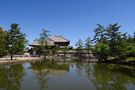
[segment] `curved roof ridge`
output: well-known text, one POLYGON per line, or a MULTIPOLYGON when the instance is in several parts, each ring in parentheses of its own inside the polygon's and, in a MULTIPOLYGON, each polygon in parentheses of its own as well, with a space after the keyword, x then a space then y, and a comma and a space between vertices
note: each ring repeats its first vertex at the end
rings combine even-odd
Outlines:
POLYGON ((56 35, 54 36, 48 37, 55 42, 69 42, 69 40, 68 40, 61 35, 57 36, 56 35))

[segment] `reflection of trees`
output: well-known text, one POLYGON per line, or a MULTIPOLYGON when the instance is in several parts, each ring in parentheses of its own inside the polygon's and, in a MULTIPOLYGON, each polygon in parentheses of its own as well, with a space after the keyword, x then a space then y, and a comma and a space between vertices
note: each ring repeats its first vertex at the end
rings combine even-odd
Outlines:
POLYGON ((89 80, 93 78, 92 76, 93 72, 92 65, 91 63, 87 63, 85 66, 85 70, 86 76, 89 80))
POLYGON ((24 74, 24 69, 22 65, 21 64, 17 64, 15 65, 5 66, 1 66, 0 69, 0 88, 7 90, 19 90, 21 85, 21 81, 24 74))
MULTIPOLYGON (((94 70, 93 75, 94 73, 95 80, 93 80, 93 82, 95 85, 97 89, 98 90, 109 90, 111 86, 113 81, 110 80, 113 80, 113 77, 110 76, 112 76, 112 72, 109 71, 109 67, 106 66, 108 65, 98 64, 94 66, 94 70)), ((112 88, 111 90, 113 90, 112 88)))
POLYGON ((83 66, 84 68, 83 63, 84 62, 77 62, 76 65, 76 69, 77 67, 76 71, 79 77, 81 77, 83 73, 83 68, 84 70, 83 66))
POLYGON ((31 67, 36 74, 37 80, 38 78, 38 83, 40 87, 40 90, 43 90, 46 86, 47 88, 47 82, 49 78, 47 76, 48 72, 49 74, 51 70, 55 70, 53 71, 57 70, 61 71, 59 70, 64 70, 68 71, 69 69, 68 65, 66 64, 59 64, 54 62, 44 61, 46 62, 43 61, 41 62, 31 63, 31 67))
POLYGON ((85 75, 89 80, 92 79, 93 74, 92 76, 93 72, 93 67, 92 63, 86 63, 80 62, 76 62, 76 72, 80 78, 84 73, 85 75))
MULTIPOLYGON (((135 83, 135 80, 133 80, 133 77, 128 76, 125 74, 123 74, 124 70, 122 70, 122 73, 120 72, 121 68, 120 66, 113 65, 99 64, 95 64, 94 67, 94 73, 93 71, 94 77, 96 79, 92 80, 95 85, 97 89, 98 90, 127 90, 126 86, 124 85, 131 83, 135 83)), ((126 71, 125 73, 127 73, 126 71)))
POLYGON ((33 70, 34 71, 36 72, 36 76, 38 80, 38 84, 40 85, 40 90, 44 89, 46 86, 48 78, 46 78, 46 76, 48 72, 49 71, 43 71, 43 67, 42 69, 43 65, 43 63, 36 62, 38 63, 33 63, 32 62, 31 67, 33 70))
POLYGON ((40 68, 42 70, 46 70, 44 69, 49 70, 51 69, 56 70, 63 70, 68 71, 69 69, 69 68, 68 64, 64 63, 60 63, 47 61, 40 61, 42 62, 31 63, 32 69, 36 70, 40 70, 37 68, 40 68))

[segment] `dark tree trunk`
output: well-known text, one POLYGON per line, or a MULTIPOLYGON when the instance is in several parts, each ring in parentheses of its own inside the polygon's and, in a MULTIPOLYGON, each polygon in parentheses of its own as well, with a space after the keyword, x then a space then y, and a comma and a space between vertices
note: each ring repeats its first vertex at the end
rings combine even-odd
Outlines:
POLYGON ((13 54, 11 52, 11 60, 13 60, 13 54))
POLYGON ((90 63, 90 52, 88 50, 88 57, 90 63))
POLYGON ((45 61, 46 59, 46 55, 45 54, 43 58, 44 58, 45 61))
POLYGON ((82 53, 79 53, 79 60, 81 63, 82 59, 82 53))
POLYGON ((54 61, 54 57, 52 60, 52 64, 54 61))

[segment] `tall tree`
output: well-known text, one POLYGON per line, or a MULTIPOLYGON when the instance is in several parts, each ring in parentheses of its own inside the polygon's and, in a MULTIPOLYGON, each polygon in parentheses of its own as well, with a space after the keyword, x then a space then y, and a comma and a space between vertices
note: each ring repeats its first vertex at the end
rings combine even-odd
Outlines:
POLYGON ((40 35, 40 39, 39 39, 41 43, 41 45, 47 45, 48 43, 47 44, 47 39, 49 35, 49 33, 48 35, 49 31, 44 29, 43 29, 41 34, 40 35))
POLYGON ((48 32, 49 34, 49 31, 44 29, 43 29, 41 34, 40 35, 39 41, 41 45, 40 46, 41 51, 44 56, 45 59, 46 57, 49 53, 49 50, 47 48, 48 44, 47 40, 49 36, 48 32))
MULTIPOLYGON (((121 26, 120 26, 116 23, 114 24, 109 24, 109 26, 105 28, 103 26, 99 25, 98 24, 98 28, 95 29, 95 34, 94 39, 99 49, 99 50, 97 51, 102 51, 101 56, 103 53, 109 56, 112 56, 114 58, 118 58, 122 60, 126 59, 125 58, 124 55, 125 57, 127 49, 126 45, 127 47, 126 38, 127 38, 126 33, 123 33, 119 31, 119 30, 121 26), (108 47, 108 50, 102 50, 106 48, 102 48, 104 47, 108 47), (109 53, 108 51, 109 49, 109 53), (108 52, 105 52, 106 51, 108 52), (110 54, 107 54, 108 53, 110 54)), ((99 53, 101 52, 97 52, 99 53)))
POLYGON ((85 40, 86 44, 85 42, 85 47, 88 53, 89 57, 90 60, 90 52, 92 47, 92 43, 90 37, 89 37, 85 40))
POLYGON ((83 47, 83 42, 80 38, 75 45, 77 48, 78 49, 82 49, 83 47))
POLYGON ((82 58, 83 46, 83 41, 80 39, 79 39, 76 44, 75 47, 76 45, 76 50, 80 60, 82 58))
POLYGON ((1 57, 7 54, 7 34, 2 28, 1 26, 0 29, 0 57, 1 57))
POLYGON ((127 44, 123 41, 126 40, 126 33, 123 33, 119 31, 119 30, 121 26, 120 26, 116 23, 114 24, 110 24, 106 29, 107 33, 107 37, 109 37, 108 42, 109 42, 110 50, 110 55, 114 57, 119 57, 120 55, 124 56, 122 55, 124 51, 125 52, 124 48, 126 48, 126 46, 123 46, 127 44))
POLYGON ((93 51, 94 54, 99 61, 106 60, 109 54, 109 47, 107 39, 107 35, 106 37, 107 33, 106 28, 103 26, 99 24, 97 24, 97 28, 94 30, 95 34, 95 35, 93 40, 95 44, 95 46, 92 51, 93 51))
POLYGON ((110 24, 107 28, 107 36, 110 38, 108 39, 110 50, 110 56, 114 57, 115 58, 119 58, 117 59, 124 61, 122 60, 126 60, 127 48, 128 50, 127 46, 128 46, 127 40, 127 36, 126 33, 123 33, 119 31, 119 30, 121 26, 120 26, 116 23, 114 24, 110 24))
POLYGON ((19 29, 18 24, 14 23, 15 24, 11 24, 11 29, 8 30, 8 50, 11 57, 11 61, 13 59, 13 55, 18 54, 22 54, 24 51, 27 41, 25 37, 26 35, 20 31, 20 27, 19 29))

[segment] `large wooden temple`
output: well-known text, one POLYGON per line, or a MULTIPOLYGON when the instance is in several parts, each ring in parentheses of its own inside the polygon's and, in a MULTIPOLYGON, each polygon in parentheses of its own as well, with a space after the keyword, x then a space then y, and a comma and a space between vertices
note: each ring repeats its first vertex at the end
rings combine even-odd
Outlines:
POLYGON ((33 49, 34 48, 40 47, 41 45, 45 46, 47 48, 51 49, 55 47, 62 48, 66 46, 69 48, 73 48, 69 46, 70 42, 70 41, 62 36, 51 36, 49 37, 45 40, 43 44, 41 44, 41 41, 39 40, 35 40, 32 42, 33 43, 28 45, 32 47, 29 52, 34 55, 41 53, 40 52, 33 49))
MULTIPOLYGON (((51 47, 56 46, 60 46, 58 47, 63 46, 67 46, 71 43, 70 42, 67 38, 66 40, 63 36, 52 36, 48 37, 45 41, 47 42, 42 44, 46 46, 53 46, 51 47)), ((35 47, 36 46, 40 46, 41 44, 42 43, 38 40, 34 40, 32 44, 30 44, 30 46, 35 47)))

